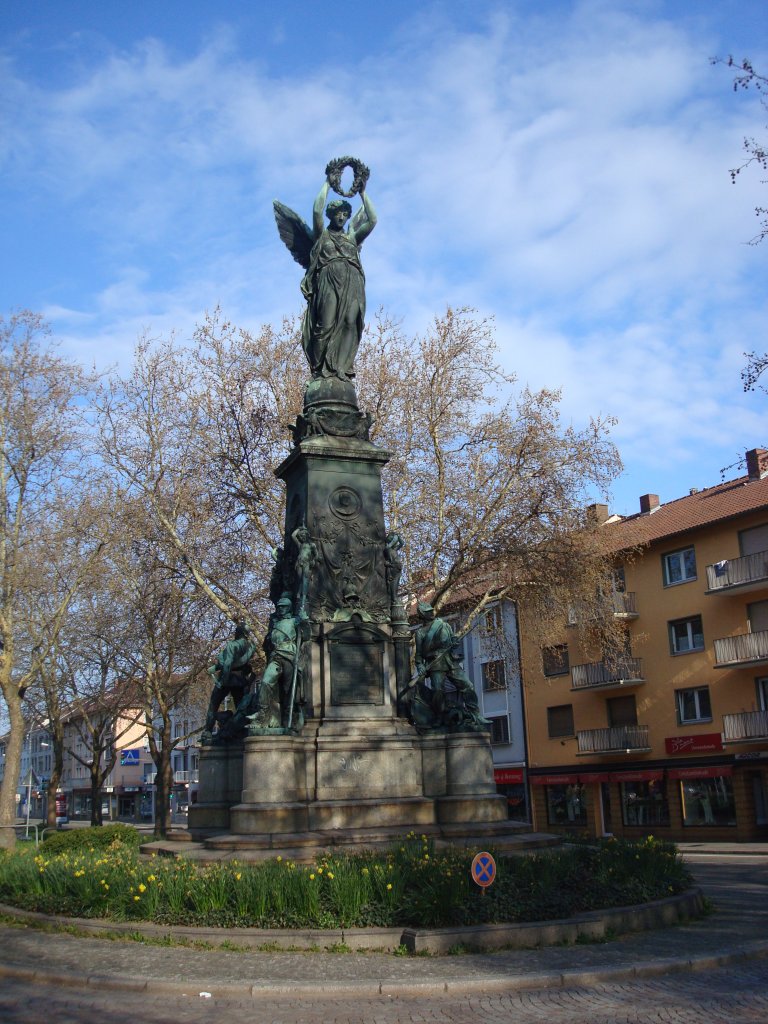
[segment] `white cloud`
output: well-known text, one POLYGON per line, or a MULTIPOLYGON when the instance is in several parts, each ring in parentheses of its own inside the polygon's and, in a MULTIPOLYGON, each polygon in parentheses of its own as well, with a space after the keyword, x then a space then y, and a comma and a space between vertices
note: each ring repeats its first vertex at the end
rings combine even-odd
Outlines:
MULTIPOLYGON (((763 255, 741 243, 752 235, 751 208, 766 199, 757 176, 731 187, 727 169, 738 162, 742 136, 759 128, 759 108, 731 94, 727 75, 706 61, 721 41, 695 23, 637 13, 632 3, 557 4, 557 15, 498 9, 458 32, 445 8, 417 9, 390 49, 349 47, 336 62, 277 76, 259 56, 241 53, 236 33, 218 27, 196 54, 179 56, 157 40, 101 53, 68 84, 31 82, 6 59, 0 66, 4 130, 0 162, 10 197, 4 208, 25 231, 25 210, 46 208, 78 230, 63 248, 86 282, 62 289, 50 280, 8 277, 4 285, 7 304, 46 307, 71 351, 125 360, 141 328, 189 333, 206 308, 221 303, 230 319, 252 325, 298 310, 300 270, 281 246, 272 221, 271 198, 279 197, 308 219, 326 159, 342 151, 358 154, 372 166, 371 189, 381 220, 364 251, 371 312, 380 304, 417 331, 449 302, 497 315, 502 356, 525 383, 564 385, 564 409, 577 420, 593 412, 615 413, 626 464, 647 469, 660 456, 710 467, 720 451, 759 443, 758 399, 740 394, 738 375, 743 349, 759 346, 766 305, 756 281, 763 255)), ((280 46, 289 31, 277 17, 264 45, 280 46)))

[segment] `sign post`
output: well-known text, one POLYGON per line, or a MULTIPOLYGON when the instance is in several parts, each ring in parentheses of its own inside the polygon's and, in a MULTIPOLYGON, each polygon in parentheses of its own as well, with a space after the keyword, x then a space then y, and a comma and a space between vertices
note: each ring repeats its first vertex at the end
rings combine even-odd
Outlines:
POLYGON ((476 854, 472 861, 471 870, 471 875, 474 881, 481 889, 483 896, 488 887, 495 881, 496 875, 496 861, 490 853, 484 851, 476 854))

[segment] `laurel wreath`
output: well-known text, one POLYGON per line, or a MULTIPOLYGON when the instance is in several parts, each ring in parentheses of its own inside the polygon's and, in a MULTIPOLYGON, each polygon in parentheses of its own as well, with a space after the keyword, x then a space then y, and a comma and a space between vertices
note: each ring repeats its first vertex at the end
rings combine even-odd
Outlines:
POLYGON ((345 156, 329 161, 325 172, 328 183, 332 190, 343 197, 350 198, 363 191, 370 175, 370 169, 358 159, 350 156, 345 156), (354 178, 350 191, 344 191, 341 186, 341 177, 346 167, 350 167, 354 173, 354 178))

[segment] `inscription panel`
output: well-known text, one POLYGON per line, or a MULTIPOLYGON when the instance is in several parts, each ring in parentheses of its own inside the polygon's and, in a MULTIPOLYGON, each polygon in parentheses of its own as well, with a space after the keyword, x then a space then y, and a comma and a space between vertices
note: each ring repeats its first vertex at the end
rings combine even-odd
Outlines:
POLYGON ((384 700, 383 644, 379 642, 344 642, 331 640, 330 645, 331 705, 364 704, 382 705, 384 700))

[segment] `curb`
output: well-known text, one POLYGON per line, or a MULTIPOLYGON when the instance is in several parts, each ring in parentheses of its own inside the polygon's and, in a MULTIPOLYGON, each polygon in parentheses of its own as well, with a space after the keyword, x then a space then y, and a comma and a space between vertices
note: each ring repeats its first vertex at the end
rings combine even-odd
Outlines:
POLYGON ((504 949, 525 949, 605 939, 606 935, 650 930, 672 926, 702 915, 705 904, 701 889, 696 887, 674 896, 642 905, 586 912, 567 919, 519 924, 492 924, 439 929, 386 928, 320 929, 299 930, 244 928, 213 928, 186 926, 164 926, 143 922, 115 922, 59 916, 24 910, 0 904, 0 913, 15 920, 40 923, 57 928, 72 928, 94 935, 141 935, 151 939, 173 939, 182 943, 204 942, 218 948, 224 943, 251 951, 289 952, 303 950, 315 951, 343 945, 354 951, 366 950, 388 952, 404 945, 409 953, 445 954, 456 948, 473 952, 504 949))
POLYGON ((336 999, 342 997, 372 998, 383 997, 417 997, 432 998, 449 995, 476 994, 501 994, 514 991, 568 988, 589 988, 600 985, 666 975, 670 973, 706 971, 753 959, 768 957, 768 941, 755 941, 721 954, 679 959, 670 958, 643 962, 630 967, 612 967, 588 970, 538 972, 501 978, 460 978, 442 982, 397 980, 300 983, 295 981, 250 983, 208 981, 199 979, 182 981, 159 979, 140 979, 127 975, 73 975, 44 970, 0 965, 0 977, 48 986, 99 990, 140 992, 152 995, 171 995, 191 998, 208 997, 223 999, 271 999, 284 996, 299 1000, 336 999))

